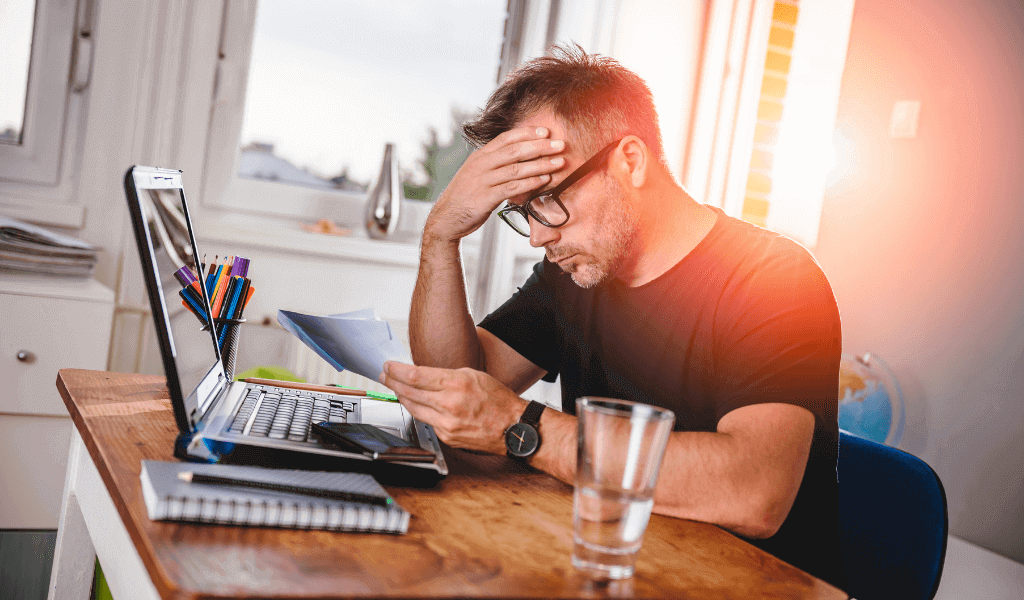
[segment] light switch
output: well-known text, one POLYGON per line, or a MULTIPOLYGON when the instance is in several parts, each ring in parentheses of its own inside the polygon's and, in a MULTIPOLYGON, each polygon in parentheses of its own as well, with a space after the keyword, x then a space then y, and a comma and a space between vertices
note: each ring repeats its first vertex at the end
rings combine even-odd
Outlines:
POLYGON ((921 106, 921 101, 913 100, 896 101, 893 108, 890 127, 890 137, 896 139, 907 139, 916 137, 921 106))

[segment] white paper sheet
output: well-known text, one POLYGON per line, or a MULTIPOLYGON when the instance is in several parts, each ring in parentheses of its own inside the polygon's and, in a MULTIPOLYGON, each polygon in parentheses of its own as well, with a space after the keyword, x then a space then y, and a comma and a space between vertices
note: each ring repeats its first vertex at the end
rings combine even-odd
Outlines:
POLYGON ((376 381, 383 370, 383 365, 388 359, 412 364, 412 359, 405 347, 395 336, 389 323, 378 319, 371 308, 353 312, 327 316, 315 316, 283 310, 278 311, 278 322, 339 371, 348 370, 376 381))

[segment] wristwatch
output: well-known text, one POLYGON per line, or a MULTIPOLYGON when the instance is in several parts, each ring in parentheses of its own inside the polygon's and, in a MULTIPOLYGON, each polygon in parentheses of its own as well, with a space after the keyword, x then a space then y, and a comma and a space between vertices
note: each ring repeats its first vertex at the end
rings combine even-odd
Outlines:
POLYGON ((507 454, 510 458, 522 460, 527 459, 536 453, 541 441, 539 433, 539 420, 546 405, 536 401, 531 401, 523 413, 519 422, 513 424, 505 431, 504 436, 507 454))

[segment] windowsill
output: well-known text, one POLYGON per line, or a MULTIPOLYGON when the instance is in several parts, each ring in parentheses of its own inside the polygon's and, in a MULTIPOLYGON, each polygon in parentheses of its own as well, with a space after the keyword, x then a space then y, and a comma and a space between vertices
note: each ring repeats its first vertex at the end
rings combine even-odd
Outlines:
POLYGON ((309 232, 302 228, 302 222, 291 219, 260 215, 241 214, 233 211, 210 210, 208 206, 203 215, 195 221, 196 235, 200 245, 215 243, 227 245, 241 253, 244 248, 271 250, 285 254, 353 260, 407 267, 417 267, 419 262, 419 234, 414 231, 398 231, 394 238, 385 240, 371 239, 363 227, 352 227, 348 236, 340 236, 309 232))

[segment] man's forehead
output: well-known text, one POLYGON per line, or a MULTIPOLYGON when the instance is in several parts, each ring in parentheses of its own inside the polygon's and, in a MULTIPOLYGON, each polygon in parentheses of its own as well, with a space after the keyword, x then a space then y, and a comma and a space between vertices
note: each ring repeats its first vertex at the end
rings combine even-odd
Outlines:
POLYGON ((549 110, 544 110, 536 111, 526 116, 516 123, 514 127, 525 126, 543 126, 549 128, 553 135, 565 135, 568 129, 564 121, 559 117, 549 110))
POLYGON ((566 142, 566 149, 562 154, 575 154, 578 137, 566 124, 562 119, 549 110, 545 109, 530 114, 514 124, 513 128, 528 126, 534 126, 545 127, 549 129, 549 139, 559 139, 566 142))

